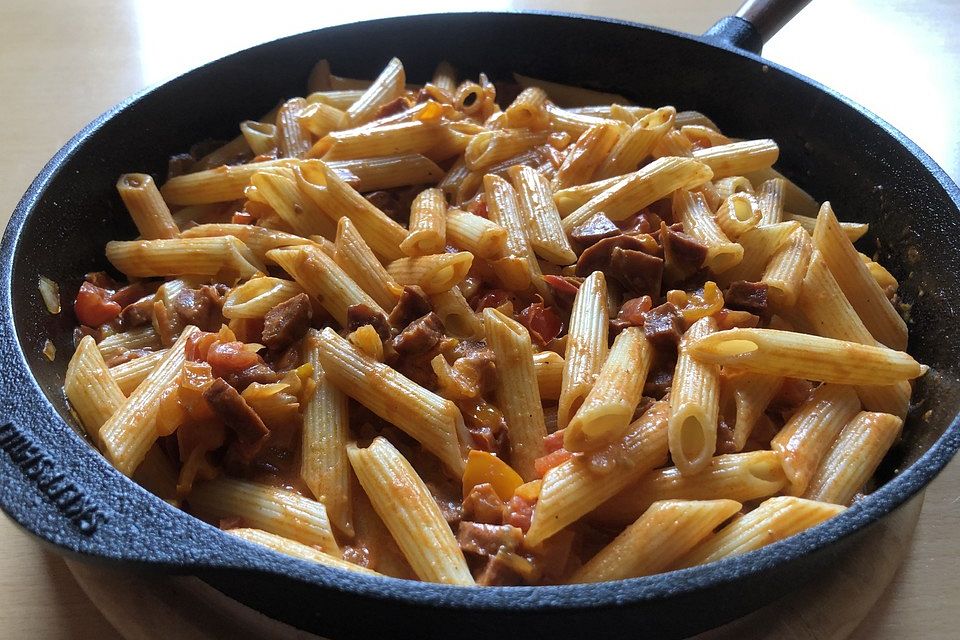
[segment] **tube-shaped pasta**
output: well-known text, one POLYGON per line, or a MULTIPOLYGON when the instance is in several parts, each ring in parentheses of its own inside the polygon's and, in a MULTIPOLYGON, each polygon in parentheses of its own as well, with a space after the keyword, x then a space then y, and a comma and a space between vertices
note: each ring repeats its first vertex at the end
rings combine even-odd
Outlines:
POLYGON ((608 346, 608 318, 606 281, 602 272, 594 272, 584 280, 577 292, 572 309, 565 351, 563 372, 558 411, 558 428, 564 428, 579 409, 593 385, 607 356, 608 346))
POLYGON ((783 220, 784 198, 786 181, 781 178, 773 178, 763 182, 760 187, 757 193, 757 197, 758 205, 762 213, 762 219, 760 224, 766 225, 779 223, 783 220))
POLYGON ((755 199, 749 194, 745 192, 734 192, 726 197, 715 215, 716 222, 725 235, 732 240, 736 240, 745 233, 756 227, 760 222, 762 215, 755 199))
POLYGON ((677 568, 688 567, 708 563, 724 558, 743 554, 796 534, 843 512, 845 507, 793 497, 774 497, 766 500, 757 508, 723 528, 715 535, 696 547, 676 564, 677 568))
POLYGON ((99 430, 122 405, 127 399, 108 369, 94 339, 90 336, 85 336, 78 345, 68 365, 65 377, 64 391, 81 424, 89 436, 95 443, 99 442, 99 430))
POLYGON ((157 430, 157 418, 161 400, 174 389, 185 359, 185 346, 188 339, 198 329, 193 326, 187 326, 159 364, 99 429, 99 438, 104 454, 117 469, 130 477, 160 435, 157 430))
MULTIPOLYGON (((541 271, 530 241, 526 221, 521 212, 516 192, 508 182, 498 176, 487 174, 483 180, 487 208, 490 219, 505 229, 507 233, 506 250, 511 256, 525 260, 525 265, 530 281, 544 298, 550 301, 552 297, 547 287, 543 284, 541 271)), ((505 281, 512 278, 505 278, 495 264, 494 269, 505 281)))
POLYGON ((597 213, 602 212, 612 220, 623 220, 639 210, 679 189, 692 189, 713 178, 709 167, 692 159, 667 157, 656 160, 634 173, 624 176, 611 187, 597 195, 564 218, 562 222, 564 230, 568 233, 597 213))
POLYGON ((472 171, 482 171, 498 162, 514 156, 522 152, 544 143, 547 137, 546 132, 537 132, 524 129, 502 129, 504 130, 483 131, 472 137, 464 152, 464 159, 466 168, 472 171))
POLYGON ((276 155, 277 151, 277 129, 276 125, 268 123, 264 123, 252 120, 241 122, 240 127, 241 133, 253 152, 257 155, 276 155))
POLYGON ((615 124, 599 124, 591 127, 582 133, 573 145, 568 148, 563 162, 552 181, 552 186, 555 191, 582 184, 588 182, 607 157, 620 135, 621 127, 615 124))
POLYGON ((375 571, 342 559, 342 558, 290 539, 255 528, 236 528, 225 530, 229 534, 241 538, 249 542, 263 546, 286 555, 340 569, 373 576, 381 575, 375 571))
POLYGON ((320 333, 310 329, 304 342, 304 362, 313 365, 312 378, 316 386, 312 396, 303 409, 303 421, 300 475, 314 497, 325 505, 332 524, 339 530, 350 536, 354 534, 351 503, 350 468, 345 448, 350 436, 347 396, 331 383, 324 373, 319 356, 320 333))
POLYGON ((442 190, 435 188, 424 190, 417 195, 411 206, 409 228, 409 234, 401 244, 400 249, 408 256, 412 257, 439 253, 444 251, 446 244, 446 215, 447 205, 442 190))
POLYGON ((907 326, 861 260, 858 253, 841 228, 829 202, 825 202, 821 207, 813 237, 816 248, 821 252, 826 263, 844 294, 874 338, 891 348, 901 350, 907 347, 907 326))
POLYGON ((635 171, 640 163, 649 156, 654 147, 663 136, 672 129, 676 112, 673 107, 666 106, 644 116, 620 135, 603 164, 598 170, 597 177, 602 179, 635 171))
POLYGON ((450 289, 430 296, 434 311, 440 318, 446 330, 451 334, 459 338, 476 338, 483 335, 483 325, 480 318, 469 305, 458 286, 454 286, 450 289))
POLYGON ((360 98, 364 92, 362 89, 325 89, 311 92, 306 98, 307 104, 320 103, 328 105, 341 110, 346 110, 360 98))
POLYGON ((325 373, 336 387, 384 419, 390 422, 421 443, 426 450, 434 454, 459 477, 464 466, 460 440, 466 441, 462 417, 456 406, 410 380, 392 368, 377 361, 363 353, 328 327, 322 332, 319 344, 318 357, 325 373))
POLYGON ((348 117, 344 111, 330 105, 318 102, 306 104, 301 110, 298 117, 300 125, 316 137, 320 138, 333 131, 345 128, 349 125, 348 117))
POLYGON ((699 474, 692 476, 682 474, 677 467, 669 467, 651 472, 597 509, 590 518, 604 523, 623 526, 641 516, 654 502, 662 500, 713 500, 726 498, 740 502, 746 502, 773 495, 781 490, 787 482, 779 457, 774 451, 759 450, 747 453, 727 454, 713 457, 699 474))
POLYGON ((146 174, 123 174, 117 182, 118 192, 139 231, 142 238, 147 240, 158 239, 171 239, 179 236, 179 230, 152 177, 146 174))
MULTIPOLYGON (((855 242, 864 236, 869 230, 869 224, 865 223, 844 222, 840 221, 840 226, 844 233, 851 242, 855 242)), ((798 222, 806 231, 812 235, 816 227, 816 218, 801 215, 784 211, 783 216, 783 220, 798 222)))
POLYGON ((689 139, 677 130, 673 129, 662 136, 654 146, 651 152, 654 158, 660 158, 668 156, 683 157, 693 157, 693 146, 689 139))
POLYGON ((362 193, 405 186, 436 183, 444 177, 444 172, 435 162, 420 154, 409 154, 347 160, 331 161, 327 163, 333 170, 349 172, 357 182, 350 182, 356 190, 362 193))
POLYGON ((406 459, 384 437, 376 437, 368 448, 364 449, 349 445, 347 450, 351 464, 367 496, 420 580, 449 584, 473 585, 474 581, 456 539, 429 490, 406 459))
POLYGON ((250 249, 259 261, 266 262, 266 254, 270 249, 292 246, 311 244, 310 240, 300 236, 258 226, 246 224, 215 223, 217 224, 203 224, 184 230, 181 234, 181 238, 204 238, 226 236, 236 237, 250 249))
POLYGON ((336 235, 334 260, 353 281, 385 310, 392 310, 398 299, 402 288, 387 271, 373 253, 349 218, 344 217, 339 220, 336 235))
POLYGON ((546 110, 547 94, 541 87, 528 87, 521 92, 505 110, 507 126, 511 128, 527 128, 537 130, 543 129, 548 126, 550 117, 546 110))
POLYGON ((404 256, 399 246, 407 236, 407 230, 390 218, 339 177, 333 168, 322 163, 316 164, 305 164, 296 172, 299 184, 321 209, 335 220, 346 216, 355 224, 358 231, 373 251, 385 260, 393 260, 404 256))
POLYGON ((483 312, 486 340, 494 352, 497 365, 497 377, 496 396, 499 407, 510 428, 510 458, 512 465, 526 482, 537 478, 534 461, 546 453, 543 441, 547 434, 534 364, 532 346, 529 333, 524 326, 495 309, 487 308, 483 312))
POLYGON ((826 384, 818 388, 811 397, 800 406, 771 442, 771 449, 779 454, 788 480, 788 494, 793 495, 803 495, 821 460, 840 431, 860 410, 860 402, 855 391, 851 387, 826 384))
MULTIPOLYGON (((251 151, 244 137, 241 135, 215 149, 195 162, 192 168, 200 170, 206 170, 236 162, 250 157, 251 151)), ((279 105, 261 120, 272 122, 274 121, 280 105, 279 105)))
POLYGON ((225 297, 221 311, 226 319, 258 319, 263 318, 269 310, 303 292, 303 288, 295 282, 278 278, 264 276, 251 279, 231 289, 225 297))
POLYGON ((754 282, 759 281, 771 258, 787 239, 799 226, 796 222, 786 222, 773 225, 759 226, 749 230, 738 237, 737 241, 743 248, 743 258, 739 264, 723 273, 721 279, 724 284, 739 280, 754 282))
POLYGON ((300 124, 300 113, 306 105, 305 98, 297 97, 289 100, 282 105, 277 115, 276 122, 276 128, 277 148, 280 156, 287 158, 303 158, 312 146, 309 135, 300 124))
POLYGON ((163 240, 109 241, 105 249, 108 260, 120 271, 128 276, 141 278, 184 275, 235 276, 249 278, 266 269, 246 246, 234 237, 182 238, 163 240))
POLYGON ((538 501, 524 542, 533 548, 599 506, 654 468, 664 465, 667 458, 667 425, 669 414, 669 400, 662 400, 656 403, 631 425, 627 433, 618 441, 600 450, 594 455, 617 460, 618 468, 611 473, 597 473, 590 465, 590 456, 574 457, 551 469, 544 475, 538 501))
POLYGON ((110 335, 105 338, 97 345, 105 361, 109 363, 113 359, 121 356, 128 351, 143 349, 159 349, 162 345, 156 330, 151 326, 145 326, 110 335))
POLYGON ((546 400, 559 400, 564 366, 564 358, 554 351, 543 351, 534 354, 533 358, 538 387, 541 399, 546 400))
POLYGON ((595 197, 624 179, 625 176, 615 176, 615 177, 570 187, 559 190, 554 193, 554 201, 562 218, 567 216, 572 212, 585 204, 595 197))
POLYGON ((695 546, 713 533, 714 529, 740 510, 742 505, 734 500, 720 499, 705 501, 668 500, 656 502, 639 518, 572 575, 568 583, 590 583, 631 578, 663 572, 695 546))
POLYGON ((743 260, 744 248, 738 244, 730 241, 716 221, 702 194, 695 192, 677 190, 673 195, 673 213, 683 225, 684 232, 706 246, 707 252, 704 264, 714 273, 721 273, 734 267, 743 260))
POLYGON ((340 552, 323 503, 305 497, 297 493, 258 483, 224 477, 196 484, 188 497, 192 511, 201 518, 214 523, 224 518, 238 517, 249 526, 307 545, 314 546, 324 552, 340 556, 340 552))
POLYGON ((782 385, 783 381, 781 377, 757 374, 742 373, 728 378, 727 388, 732 399, 735 419, 733 438, 734 449, 738 451, 742 450, 753 429, 782 385))
POLYGON ((270 167, 293 167, 298 163, 298 159, 285 158, 281 159, 237 165, 227 165, 174 177, 167 181, 160 189, 161 194, 167 203, 173 205, 197 205, 231 201, 244 198, 244 190, 248 185, 251 177, 256 173, 270 167))
POLYGON ((691 352, 691 345, 716 331, 716 321, 711 317, 705 317, 694 323, 682 338, 671 390, 669 430, 669 445, 672 459, 682 474, 694 475, 705 468, 716 449, 717 427, 719 411, 719 367, 714 364, 698 361, 691 352))
POLYGON ((364 92, 347 110, 347 117, 350 123, 355 126, 373 119, 381 107, 401 96, 404 89, 406 81, 404 69, 400 59, 393 57, 375 80, 368 86, 364 92))
POLYGON ((441 61, 437 66, 432 77, 431 83, 437 87, 451 94, 456 90, 457 82, 457 73, 455 68, 447 61, 441 61))
POLYGON ((847 506, 852 502, 855 495, 871 477, 900 433, 903 422, 899 417, 885 413, 861 412, 845 426, 816 470, 803 494, 805 498, 847 506))
POLYGON ((579 113, 558 107, 553 102, 546 102, 545 109, 549 116, 549 124, 552 129, 562 131, 568 133, 573 136, 580 136, 589 128, 597 125, 610 124, 617 125, 616 120, 579 113))
POLYGON ((449 290, 463 280, 473 263, 473 255, 468 252, 434 254, 395 260, 386 267, 389 275, 402 285, 418 285, 428 294, 438 293, 449 290))
POLYGON ((627 327, 617 336, 599 373, 594 384, 564 432, 564 448, 570 451, 583 451, 595 449, 616 439, 629 425, 640 400, 653 355, 653 350, 640 327, 627 327))
POLYGON ((332 132, 317 142, 306 155, 311 158, 322 158, 326 161, 341 161, 411 154, 427 154, 443 143, 450 132, 448 127, 435 122, 427 122, 419 120, 382 125, 361 127, 332 132))
POLYGON ((701 362, 725 365, 751 372, 852 385, 890 385, 922 375, 928 369, 914 360, 909 354, 881 347, 863 345, 846 341, 771 329, 747 329, 739 328, 719 332, 696 340, 690 346, 692 356, 701 362))
POLYGON ((743 175, 749 172, 767 168, 775 163, 779 155, 779 148, 775 141, 768 139, 750 140, 699 149, 693 152, 693 157, 707 166, 712 170, 714 178, 722 178, 730 176, 743 175))
MULTIPOLYGON (((803 318, 812 333, 825 337, 872 345, 877 343, 843 293, 818 250, 814 250, 799 292, 795 308, 803 318)), ((859 386, 856 391, 867 410, 883 412, 905 417, 911 396, 911 385, 905 381, 894 385, 884 386, 859 386)))
POLYGON ((769 300, 778 308, 785 308, 792 307, 796 301, 813 249, 813 243, 808 233, 802 227, 793 231, 782 246, 775 252, 768 263, 763 276, 761 282, 767 285, 769 300))
POLYGON ((551 189, 546 179, 536 170, 527 166, 515 166, 508 171, 512 183, 517 195, 520 208, 528 226, 529 242, 535 253, 554 264, 565 265, 575 263, 577 258, 562 227, 560 217, 553 199, 551 189))
POLYGON ((725 200, 732 195, 739 193, 750 195, 754 195, 754 189, 752 183, 746 178, 742 176, 733 176, 713 181, 719 196, 725 200))
POLYGON ((699 125, 713 130, 719 132, 719 127, 708 117, 702 113, 694 110, 685 110, 677 113, 675 120, 675 127, 680 128, 686 126, 699 125))
POLYGON ((163 350, 150 353, 109 368, 109 372, 124 395, 129 396, 147 377, 156 367, 168 351, 164 348, 163 350))
POLYGON ((333 236, 335 227, 330 218, 309 198, 304 195, 293 178, 265 171, 252 175, 250 184, 256 188, 257 193, 264 203, 270 206, 283 221, 300 236, 321 235, 329 238, 333 236))
POLYGON ((448 241, 455 246, 470 252, 483 259, 497 259, 503 257, 507 246, 507 231, 499 225, 485 218, 454 208, 450 208, 447 213, 446 228, 448 241))
POLYGON ((384 313, 383 309, 325 253, 320 248, 312 246, 291 247, 268 251, 268 257, 282 267, 306 292, 319 301, 341 326, 347 327, 347 312, 349 307, 360 304, 366 305, 375 312, 384 313))

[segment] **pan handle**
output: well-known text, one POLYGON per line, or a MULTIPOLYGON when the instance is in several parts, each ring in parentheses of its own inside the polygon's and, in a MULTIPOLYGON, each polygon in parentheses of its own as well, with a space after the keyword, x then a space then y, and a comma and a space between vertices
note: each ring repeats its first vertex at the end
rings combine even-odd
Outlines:
POLYGON ((707 39, 751 52, 759 55, 764 44, 801 10, 808 4, 811 0, 746 0, 733 16, 724 17, 712 26, 703 36, 707 39))

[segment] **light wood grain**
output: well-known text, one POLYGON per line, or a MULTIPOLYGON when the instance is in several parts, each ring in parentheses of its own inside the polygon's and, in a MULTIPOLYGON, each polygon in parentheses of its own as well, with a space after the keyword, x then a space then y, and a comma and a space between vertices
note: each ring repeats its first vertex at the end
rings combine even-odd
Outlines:
MULTIPOLYGON (((0 157, 0 224, 4 222, 31 180, 57 148, 92 118, 135 91, 227 53, 279 36, 340 22, 397 14, 477 9, 477 2, 416 0, 401 6, 384 0, 350 3, 334 16, 306 0, 284 3, 284 11, 256 11, 257 21, 244 23, 245 8, 262 9, 263 4, 244 0, 235 2, 66 0, 6 0, 0 4, 0 87, 4 87, 0 118, 4 125, 4 152, 0 157)), ((862 102, 920 144, 956 179, 960 176, 960 133, 955 117, 960 103, 960 83, 950 71, 960 67, 960 42, 953 35, 960 18, 960 4, 947 0, 816 0, 767 45, 769 58, 796 69, 862 102)), ((951 606, 960 590, 960 561, 954 549, 960 540, 960 463, 954 462, 929 488, 912 545, 890 587, 852 637, 861 640, 911 637, 942 638, 958 636, 951 606)), ((43 549, 6 519, 0 516, 0 599, 0 638, 119 638, 81 591, 60 559, 43 549)), ((650 23, 698 33, 739 4, 737 0, 677 0, 667 3, 636 3, 625 0, 496 0, 482 5, 490 10, 527 8, 574 11, 650 23)))

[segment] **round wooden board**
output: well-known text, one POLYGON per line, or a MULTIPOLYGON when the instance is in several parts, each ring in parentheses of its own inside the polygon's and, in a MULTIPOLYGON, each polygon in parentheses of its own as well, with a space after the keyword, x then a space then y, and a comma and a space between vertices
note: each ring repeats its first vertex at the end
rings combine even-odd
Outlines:
MULTIPOLYGON (((318 637, 271 619, 230 599, 194 577, 141 574, 68 560, 70 570, 84 591, 114 627, 128 640, 149 640, 175 638, 182 640, 206 640, 212 638, 228 638, 235 640, 274 638, 281 639, 314 640, 318 637)), ((873 528, 854 552, 835 567, 828 580, 808 585, 764 608, 715 630, 700 634, 693 640, 758 640, 767 638, 817 640, 840 640, 850 637, 887 587, 906 554, 924 501, 921 494, 873 528)))

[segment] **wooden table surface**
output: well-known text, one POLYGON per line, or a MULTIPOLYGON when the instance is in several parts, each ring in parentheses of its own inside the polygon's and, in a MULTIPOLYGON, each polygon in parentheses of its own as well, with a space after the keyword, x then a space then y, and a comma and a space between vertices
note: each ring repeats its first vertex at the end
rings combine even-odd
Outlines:
MULTIPOLYGON (((0 105, 4 152, 0 157, 0 223, 4 222, 31 180, 57 148, 88 121, 129 94, 225 54, 270 39, 331 24, 393 14, 476 9, 540 9, 582 12, 644 22, 697 33, 737 7, 737 0, 675 0, 670 3, 639 3, 617 0, 493 0, 480 4, 458 0, 411 0, 402 4, 380 0, 341 4, 334 15, 326 3, 170 0, 5 0, 0 6, 0 84, 4 95, 0 105)), ((808 75, 862 103, 915 140, 956 180, 960 179, 960 80, 953 71, 960 66, 960 41, 954 37, 960 22, 960 4, 950 0, 816 0, 767 45, 766 56, 808 75)), ((960 463, 955 462, 929 487, 912 547, 889 589, 853 636, 858 639, 947 638, 960 636, 952 611, 960 591, 960 559, 955 551, 960 539, 960 463)), ((0 516, 0 638, 114 638, 119 637, 84 595, 60 559, 39 547, 5 518, 0 516)))

